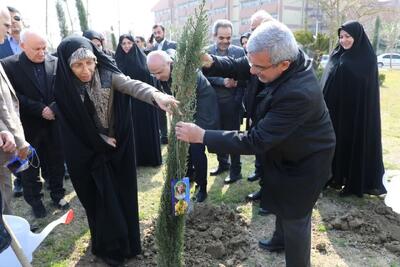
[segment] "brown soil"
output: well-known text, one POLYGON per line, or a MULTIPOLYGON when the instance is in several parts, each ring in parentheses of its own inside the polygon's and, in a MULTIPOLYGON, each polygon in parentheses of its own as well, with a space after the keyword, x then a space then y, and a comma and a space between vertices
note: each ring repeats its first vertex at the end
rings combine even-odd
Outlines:
MULTIPOLYGON (((400 266, 400 216, 384 205, 381 199, 373 197, 367 197, 360 199, 355 197, 339 198, 334 190, 328 190, 318 202, 313 212, 312 255, 312 266, 400 266)), ((195 204, 193 211, 188 217, 186 224, 185 241, 185 266, 194 266, 198 267, 215 266, 221 267, 226 266, 285 266, 284 253, 268 253, 257 247, 257 240, 271 236, 274 225, 274 216, 261 217, 256 213, 257 205, 248 203, 254 209, 251 219, 243 217, 241 208, 234 209, 224 205, 216 206, 209 204, 195 204)), ((154 221, 142 222, 143 254, 127 262, 124 266, 156 266, 156 257, 157 251, 154 240, 154 221)), ((90 253, 86 253, 76 266, 105 266, 100 261, 93 258, 90 253)))

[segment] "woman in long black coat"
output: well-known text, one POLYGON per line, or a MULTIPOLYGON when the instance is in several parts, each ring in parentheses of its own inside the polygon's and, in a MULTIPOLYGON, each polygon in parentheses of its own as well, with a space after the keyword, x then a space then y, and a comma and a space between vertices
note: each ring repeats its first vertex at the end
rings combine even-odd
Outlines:
POLYGON ((148 103, 155 103, 166 111, 169 105, 176 103, 173 97, 162 93, 153 87, 137 80, 133 80, 123 75, 109 57, 99 50, 88 39, 81 37, 70 37, 63 40, 57 49, 58 57, 58 62, 55 86, 55 96, 58 109, 56 113, 60 122, 61 132, 61 138, 72 183, 79 199, 85 209, 90 229, 92 253, 102 258, 110 265, 119 265, 126 259, 141 253, 136 174, 133 130, 130 101, 132 96, 148 103))
MULTIPOLYGON (((136 152, 136 160, 138 166, 159 166, 162 162, 160 142, 159 132, 158 113, 156 108, 148 104, 132 98, 132 115, 134 127, 135 144, 136 152)), ((153 85, 153 80, 147 67, 146 57, 142 51, 138 48, 132 35, 128 34, 125 34, 120 36, 115 58, 118 68, 126 75, 133 79, 139 80, 147 83, 153 85)))
POLYGON ((322 79, 322 84, 325 100, 331 116, 337 139, 335 154, 332 170, 333 174, 331 185, 337 188, 342 188, 342 195, 354 194, 362 198, 364 193, 377 195, 387 193, 382 182, 384 171, 382 156, 380 106, 378 71, 376 57, 370 42, 361 24, 355 21, 348 21, 338 29, 339 43, 331 55, 322 79))

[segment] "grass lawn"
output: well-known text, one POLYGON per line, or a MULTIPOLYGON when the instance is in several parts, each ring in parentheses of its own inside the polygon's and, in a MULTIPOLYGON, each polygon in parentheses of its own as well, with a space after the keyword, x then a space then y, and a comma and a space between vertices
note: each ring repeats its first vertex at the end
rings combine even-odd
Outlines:
MULTIPOLYGON (((37 250, 34 255, 33 266, 70 266, 75 264, 81 256, 85 254, 89 243, 89 234, 83 210, 71 187, 69 180, 66 185, 76 217, 72 224, 68 226, 59 226, 43 243, 37 250)), ((389 169, 400 169, 400 70, 394 71, 381 71, 386 74, 386 80, 381 89, 382 138, 383 138, 384 157, 385 167, 389 169)), ((210 176, 208 180, 209 202, 217 204, 224 203, 243 210, 243 214, 249 218, 257 219, 254 215, 257 211, 258 205, 244 202, 244 195, 258 189, 258 182, 250 183, 245 179, 254 169, 254 156, 242 156, 242 172, 244 179, 232 185, 224 185, 223 180, 226 174, 216 177, 210 176)), ((160 195, 163 182, 163 168, 138 168, 138 175, 140 218, 142 225, 156 217, 159 204, 160 195)), ((43 226, 61 214, 54 213, 41 221, 34 220, 25 204, 21 199, 14 205, 17 215, 25 217, 32 223, 43 226)), ((217 161, 215 155, 209 154, 209 170, 217 166, 217 161)), ((325 232, 325 228, 321 226, 318 231, 325 232)), ((163 146, 163 154, 165 155, 167 147, 163 146)), ((345 244, 347 240, 337 240, 345 244)), ((47 191, 45 198, 49 199, 47 191)))

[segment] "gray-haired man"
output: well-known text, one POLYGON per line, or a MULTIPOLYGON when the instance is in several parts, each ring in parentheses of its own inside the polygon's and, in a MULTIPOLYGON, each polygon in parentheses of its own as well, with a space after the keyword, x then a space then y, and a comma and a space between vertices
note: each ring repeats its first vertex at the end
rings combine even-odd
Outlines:
POLYGON ((262 24, 254 31, 248 42, 248 61, 245 57, 240 59, 208 57, 208 66, 215 65, 213 75, 225 67, 232 72, 232 78, 241 79, 249 78, 250 74, 257 75, 260 82, 264 83, 263 88, 257 96, 256 116, 255 125, 248 132, 203 130, 194 124, 179 122, 176 127, 177 138, 190 143, 204 143, 209 151, 229 153, 258 154, 262 157, 262 165, 265 173, 262 197, 262 203, 276 215, 275 231, 271 239, 259 241, 259 246, 269 251, 285 250, 286 266, 305 267, 310 266, 311 234, 311 216, 313 207, 322 189, 331 175, 331 167, 335 146, 335 137, 333 127, 318 83, 310 63, 299 49, 292 33, 285 25, 276 21, 270 21, 262 24))

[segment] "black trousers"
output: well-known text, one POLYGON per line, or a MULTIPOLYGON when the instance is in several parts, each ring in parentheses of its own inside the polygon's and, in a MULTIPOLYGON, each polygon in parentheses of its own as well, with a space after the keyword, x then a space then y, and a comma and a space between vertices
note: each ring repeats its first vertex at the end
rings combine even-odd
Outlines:
POLYGON ((190 177, 190 172, 193 172, 193 169, 196 173, 196 178, 195 182, 200 186, 200 190, 206 190, 207 186, 207 170, 208 166, 207 157, 205 153, 205 145, 201 144, 190 144, 189 149, 188 170, 188 174, 190 177))
POLYGON ((167 121, 166 112, 162 110, 158 110, 159 118, 160 137, 161 139, 165 139, 168 138, 168 130, 167 121))
MULTIPOLYGON (((59 136, 58 125, 54 123, 48 127, 44 128, 37 132, 35 136, 28 139, 28 142, 36 149, 40 162, 40 166, 43 178, 49 183, 51 197, 54 202, 58 202, 65 195, 65 191, 63 187, 63 180, 65 171, 64 164, 64 159, 59 136)), ((39 168, 33 168, 32 166, 22 173, 22 184, 24 192, 24 197, 27 203, 33 206, 38 205, 41 201, 41 195, 42 184, 39 173, 39 168)), ((34 158, 34 163, 36 163, 36 159, 34 158)))
POLYGON ((286 267, 310 267, 311 236, 311 212, 303 218, 297 219, 285 219, 277 215, 276 220, 275 227, 275 231, 272 238, 273 242, 284 244, 285 250, 286 267))
MULTIPOLYGON (((221 102, 218 98, 218 102, 220 114, 220 130, 240 130, 240 113, 241 109, 240 107, 233 97, 230 100, 224 99, 221 102)), ((220 166, 227 166, 229 163, 229 155, 230 157, 230 175, 240 175, 241 169, 240 154, 217 154, 217 158, 220 166)))

